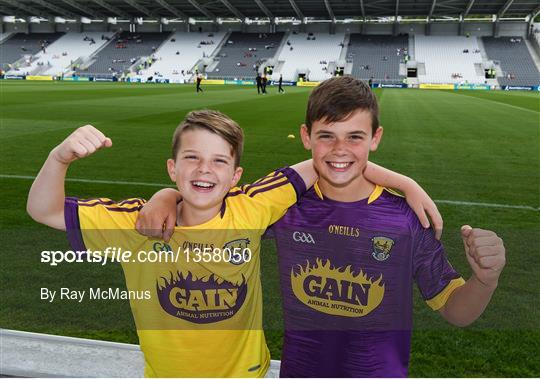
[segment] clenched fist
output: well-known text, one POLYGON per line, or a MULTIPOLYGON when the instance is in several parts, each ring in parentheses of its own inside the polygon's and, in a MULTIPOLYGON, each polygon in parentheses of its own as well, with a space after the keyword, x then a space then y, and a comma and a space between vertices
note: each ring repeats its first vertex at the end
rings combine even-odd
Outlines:
POLYGON ((96 151, 104 147, 111 147, 112 143, 111 139, 107 137, 100 131, 91 125, 86 125, 77 129, 52 151, 53 157, 58 161, 64 164, 68 164, 78 159, 86 157, 92 154, 96 151))
POLYGON ((461 233, 465 249, 467 259, 472 269, 474 274, 478 280, 487 286, 493 287, 497 286, 499 276, 506 263, 505 252, 505 248, 502 240, 497 234, 492 231, 475 228, 465 224, 461 229, 461 233))

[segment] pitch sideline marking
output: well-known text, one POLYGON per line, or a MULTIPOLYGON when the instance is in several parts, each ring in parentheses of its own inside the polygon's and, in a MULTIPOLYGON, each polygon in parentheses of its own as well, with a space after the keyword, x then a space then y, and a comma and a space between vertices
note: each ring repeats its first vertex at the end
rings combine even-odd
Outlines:
MULTIPOLYGON (((520 209, 525 210, 540 211, 540 207, 536 207, 525 205, 515 205, 491 203, 483 203, 463 201, 445 200, 433 200, 437 203, 455 205, 472 206, 485 207, 509 209, 520 209)), ((132 185, 154 187, 172 187, 171 184, 130 181, 115 181, 91 179, 66 178, 65 181, 69 182, 94 183, 116 185, 132 185)), ((0 178, 13 179, 34 180, 35 176, 17 175, 12 175, 0 174, 0 178)))
POLYGON ((453 95, 466 96, 470 98, 476 99, 480 101, 485 101, 487 102, 500 104, 509 107, 514 108, 514 109, 523 111, 535 113, 537 116, 540 112, 532 109, 521 107, 514 105, 497 101, 495 100, 479 97, 466 95, 466 94, 454 92, 453 95))

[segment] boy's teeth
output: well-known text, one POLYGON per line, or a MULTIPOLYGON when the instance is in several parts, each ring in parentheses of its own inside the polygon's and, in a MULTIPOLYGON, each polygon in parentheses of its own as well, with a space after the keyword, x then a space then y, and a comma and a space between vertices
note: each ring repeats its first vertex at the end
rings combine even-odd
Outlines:
POLYGON ((196 181, 192 183, 194 184, 194 185, 199 187, 210 188, 214 186, 214 184, 206 182, 196 181))
POLYGON ((336 168, 345 168, 351 163, 344 163, 330 162, 330 166, 331 165, 336 168))

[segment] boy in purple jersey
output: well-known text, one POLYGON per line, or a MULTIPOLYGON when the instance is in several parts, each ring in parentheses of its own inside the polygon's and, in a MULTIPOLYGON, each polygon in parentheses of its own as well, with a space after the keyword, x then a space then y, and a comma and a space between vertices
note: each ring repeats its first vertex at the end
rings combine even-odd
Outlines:
POLYGON ((305 125, 300 129, 304 146, 311 151, 319 180, 272 228, 277 242, 285 324, 284 344, 282 354, 281 377, 407 377, 412 323, 412 286, 415 281, 426 303, 454 325, 463 326, 470 324, 482 314, 494 291, 505 262, 505 250, 501 240, 494 232, 463 226, 461 231, 466 253, 473 275, 466 283, 447 260, 443 246, 435 237, 433 231, 423 227, 403 198, 366 180, 361 171, 368 161, 369 152, 377 149, 383 132, 378 122, 378 106, 375 96, 366 84, 350 77, 328 79, 313 91, 309 99, 305 125))
POLYGON ((313 91, 309 99, 305 125, 301 129, 302 140, 306 148, 311 150, 319 181, 271 228, 277 243, 284 312, 285 330, 281 369, 281 377, 399 377, 407 375, 412 323, 412 284, 416 282, 425 301, 453 325, 467 326, 480 316, 490 300, 505 262, 505 251, 501 239, 493 232, 464 226, 461 231, 467 259, 474 273, 466 283, 449 263, 441 243, 436 239, 433 230, 424 228, 403 198, 366 180, 363 173, 368 161, 369 152, 376 150, 383 132, 378 123, 378 108, 375 96, 366 84, 350 77, 328 79, 313 91))

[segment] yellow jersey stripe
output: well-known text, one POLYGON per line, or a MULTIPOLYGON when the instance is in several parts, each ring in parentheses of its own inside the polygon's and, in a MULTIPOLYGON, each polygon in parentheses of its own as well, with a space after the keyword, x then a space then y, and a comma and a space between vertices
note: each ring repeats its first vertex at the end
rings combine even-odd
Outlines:
POLYGON ((247 189, 246 193, 247 195, 252 197, 253 196, 257 193, 263 192, 271 189, 279 187, 288 183, 289 183, 289 179, 284 175, 277 177, 276 175, 276 179, 256 186, 251 186, 247 189))
POLYGON ((377 185, 373 191, 370 195, 368 199, 368 204, 370 204, 379 198, 383 192, 384 188, 384 187, 377 185))
POLYGON ((251 188, 256 187, 270 183, 274 182, 280 178, 284 177, 286 176, 282 173, 277 173, 276 175, 268 176, 254 183, 246 185, 242 187, 246 187, 246 191, 247 191, 251 188))
POLYGON ((324 199, 324 197, 321 190, 320 189, 318 180, 317 180, 314 185, 314 189, 318 197, 322 200, 324 199))
POLYGON ((456 279, 451 280, 447 286, 437 295, 431 299, 425 301, 433 310, 438 310, 444 306, 448 300, 453 291, 457 288, 465 284, 465 280, 461 277, 456 279))
POLYGON ((247 185, 250 185, 257 184, 265 180, 273 177, 280 172, 275 171, 261 178, 250 184, 247 185))
POLYGON ((136 198, 129 199, 119 202, 106 198, 98 198, 100 199, 79 200, 79 205, 86 207, 92 207, 100 205, 108 208, 109 209, 131 209, 140 207, 146 203, 144 199, 136 198))

